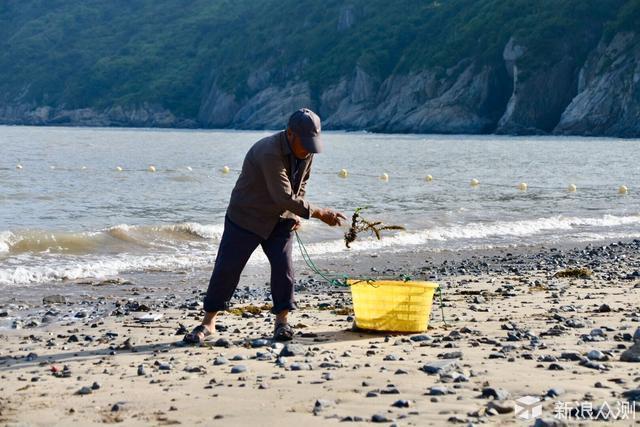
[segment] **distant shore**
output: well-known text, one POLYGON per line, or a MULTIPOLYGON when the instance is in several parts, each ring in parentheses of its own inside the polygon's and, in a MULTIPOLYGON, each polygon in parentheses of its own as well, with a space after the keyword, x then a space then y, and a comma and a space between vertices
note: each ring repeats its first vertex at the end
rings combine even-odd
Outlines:
MULTIPOLYGON (((205 127, 195 122, 189 122, 182 126, 176 125, 168 125, 164 126, 159 124, 154 125, 129 123, 116 124, 112 123, 58 123, 50 122, 42 123, 25 121, 21 122, 4 121, 0 119, 0 126, 44 127, 61 128, 89 128, 135 130, 146 130, 159 131, 166 130, 181 131, 203 131, 276 132, 283 129, 275 127, 258 127, 254 128, 250 127, 245 128, 205 127)), ((534 136, 541 137, 568 138, 575 137, 601 139, 639 139, 640 135, 623 135, 619 136, 577 133, 547 133, 539 131, 533 132, 496 133, 490 132, 418 132, 393 130, 389 131, 367 128, 343 128, 325 127, 323 132, 368 133, 386 135, 429 135, 452 136, 458 135, 473 136, 518 137, 524 138, 534 136)))

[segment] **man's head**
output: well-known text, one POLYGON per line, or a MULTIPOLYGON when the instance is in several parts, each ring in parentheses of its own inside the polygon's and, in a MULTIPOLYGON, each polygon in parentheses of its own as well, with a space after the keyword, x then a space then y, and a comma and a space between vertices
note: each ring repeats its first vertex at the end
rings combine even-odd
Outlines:
POLYGON ((321 124, 320 118, 311 110, 305 108, 295 111, 290 117, 287 128, 287 136, 294 154, 298 158, 306 158, 311 153, 320 153, 323 147, 320 140, 321 124))

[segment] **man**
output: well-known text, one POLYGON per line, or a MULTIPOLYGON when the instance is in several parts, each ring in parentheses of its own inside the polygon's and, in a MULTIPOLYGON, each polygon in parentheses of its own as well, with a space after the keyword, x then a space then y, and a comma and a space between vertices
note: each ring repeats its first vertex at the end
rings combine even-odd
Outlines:
POLYGON ((320 137, 321 125, 319 117, 310 109, 300 109, 290 116, 287 129, 261 140, 254 144, 245 157, 240 175, 232 192, 225 220, 225 226, 208 289, 204 301, 205 315, 201 324, 183 338, 186 343, 201 343, 213 333, 217 313, 228 308, 230 300, 238 284, 241 273, 254 250, 260 244, 271 265, 271 291, 273 302, 272 313, 276 314, 274 340, 285 341, 293 339, 293 331, 287 320, 288 312, 294 308, 294 278, 292 262, 293 232, 300 227, 300 218, 316 218, 331 226, 341 225, 341 221, 346 219, 341 213, 325 208, 316 208, 304 199, 306 184, 310 174, 313 154, 322 152, 320 137))

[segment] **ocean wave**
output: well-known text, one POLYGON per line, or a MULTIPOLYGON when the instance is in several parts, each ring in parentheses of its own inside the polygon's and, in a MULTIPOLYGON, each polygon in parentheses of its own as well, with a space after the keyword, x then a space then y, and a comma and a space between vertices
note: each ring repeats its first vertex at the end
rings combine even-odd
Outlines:
MULTIPOLYGON (((372 237, 365 237, 354 242, 351 249, 346 249, 342 240, 335 240, 311 244, 307 248, 309 253, 318 255, 346 251, 362 251, 398 247, 417 246, 437 242, 439 243, 485 239, 504 241, 514 237, 522 238, 543 235, 554 235, 558 237, 569 232, 582 232, 597 228, 609 228, 640 224, 640 215, 623 216, 605 215, 603 217, 595 218, 570 217, 558 216, 528 220, 506 221, 498 221, 489 223, 475 222, 464 224, 441 226, 415 231, 406 231, 388 235, 381 240, 377 240, 372 237)), ((606 239, 607 234, 597 233, 591 233, 589 240, 599 235, 606 239)))
MULTIPOLYGON (((5 257, 0 266, 0 285, 12 285, 107 277, 130 272, 161 271, 212 266, 216 247, 223 230, 223 225, 205 225, 197 223, 179 223, 153 226, 134 226, 123 224, 102 231, 87 233, 0 232, 0 250, 16 256, 5 257), (110 253, 98 252, 98 248, 106 242, 110 245, 110 253), (67 248, 56 253, 54 246, 67 248), (81 254, 70 252, 71 245, 81 254)), ((395 252, 414 249, 421 246, 421 250, 438 251, 444 249, 481 249, 543 243, 554 244, 569 241, 573 243, 615 239, 638 238, 640 234, 636 225, 640 224, 640 215, 621 216, 606 215, 592 218, 557 216, 527 220, 484 222, 444 225, 413 231, 402 231, 385 235, 382 240, 364 236, 353 243, 351 249, 346 249, 342 238, 310 243, 305 246, 310 254, 315 257, 348 256, 368 251, 395 252)), ((267 258, 258 249, 250 262, 266 264, 267 258)), ((317 233, 317 229, 312 227, 302 233, 303 241, 317 233)), ((296 247, 293 258, 299 261, 301 257, 296 247)))
POLYGON ((185 243, 201 241, 216 242, 220 239, 223 229, 223 225, 205 225, 193 222, 161 225, 145 225, 137 226, 122 224, 98 231, 82 232, 47 231, 40 230, 0 231, 0 253, 12 255, 26 253, 63 253, 79 255, 101 253, 117 253, 131 251, 137 248, 143 250, 157 246, 166 247, 179 246, 185 243))

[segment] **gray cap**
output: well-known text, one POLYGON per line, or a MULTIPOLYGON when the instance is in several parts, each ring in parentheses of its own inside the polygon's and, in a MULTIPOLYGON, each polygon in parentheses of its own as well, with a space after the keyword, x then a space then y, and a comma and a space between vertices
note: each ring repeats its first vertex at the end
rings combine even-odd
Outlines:
POLYGON ((311 153, 318 153, 322 152, 323 147, 320 140, 321 124, 320 118, 312 111, 306 108, 302 108, 291 115, 288 122, 288 128, 300 137, 304 149, 311 153))

